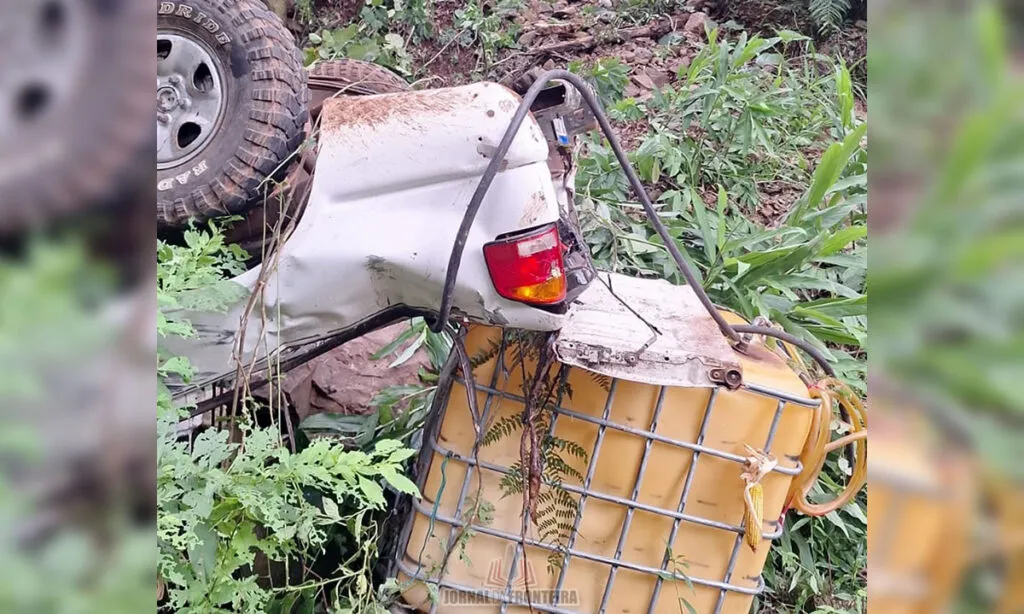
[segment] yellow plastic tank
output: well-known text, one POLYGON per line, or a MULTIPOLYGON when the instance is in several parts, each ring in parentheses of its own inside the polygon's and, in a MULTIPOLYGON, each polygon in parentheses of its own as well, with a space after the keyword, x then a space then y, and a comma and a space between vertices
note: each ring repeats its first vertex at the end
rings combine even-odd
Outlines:
MULTIPOLYGON (((609 381, 579 368, 567 369, 571 396, 563 395, 552 414, 554 436, 583 448, 585 456, 563 452, 561 458, 576 470, 564 472, 559 486, 544 485, 545 501, 560 498, 565 504, 546 514, 568 529, 555 538, 542 539, 543 513, 536 523, 522 521, 522 495, 508 493, 501 480, 520 459, 521 429, 473 451, 477 436, 463 383, 457 377, 434 432, 427 432, 422 494, 404 534, 398 575, 405 589, 403 599, 421 611, 476 613, 537 611, 636 614, 689 612, 683 601, 699 613, 745 614, 764 584, 760 577, 773 537, 781 533, 780 521, 818 403, 810 398, 807 388, 781 358, 763 348, 754 348, 753 357, 737 354, 745 383, 740 389, 659 386, 620 379, 609 381), (763 533, 754 550, 743 540, 745 459, 752 454, 746 446, 773 456, 779 465, 763 478, 763 533), (525 530, 525 548, 518 545, 525 530)), ((532 358, 513 370, 515 350, 507 347, 473 370, 478 408, 489 427, 523 411, 523 375, 536 367, 532 358)), ((503 338, 499 328, 472 327, 465 340, 469 356, 483 356, 503 338)))
POLYGON ((868 606, 870 610, 895 614, 928 614, 949 609, 959 588, 971 554, 969 538, 973 520, 974 468, 969 458, 949 445, 942 454, 930 449, 925 442, 929 431, 920 415, 906 408, 896 415, 881 398, 876 401, 872 431, 871 452, 868 463, 868 479, 872 489, 868 504, 868 606))

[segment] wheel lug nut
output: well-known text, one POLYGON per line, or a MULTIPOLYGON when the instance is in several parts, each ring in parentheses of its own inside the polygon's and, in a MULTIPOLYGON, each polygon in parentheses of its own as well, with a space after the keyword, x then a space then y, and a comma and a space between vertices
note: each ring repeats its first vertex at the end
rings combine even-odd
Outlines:
POLYGON ((158 113, 157 118, 160 123, 164 124, 168 124, 170 121, 170 115, 166 113, 158 113))

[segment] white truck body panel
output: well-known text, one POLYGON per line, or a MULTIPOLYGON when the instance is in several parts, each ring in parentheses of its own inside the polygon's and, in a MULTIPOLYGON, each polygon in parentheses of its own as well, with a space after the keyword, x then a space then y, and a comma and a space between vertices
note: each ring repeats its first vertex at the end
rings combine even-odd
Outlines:
MULTIPOLYGON (((200 336, 180 348, 197 369, 192 384, 199 387, 235 370, 239 359, 245 364, 287 348, 333 335, 397 304, 436 311, 439 306, 449 255, 468 203, 520 101, 518 95, 495 83, 480 83, 455 88, 363 97, 339 97, 325 103, 322 118, 320 149, 308 204, 295 229, 277 254, 266 255, 263 267, 276 267, 246 318, 247 296, 221 314, 199 313, 188 314, 200 336), (245 323, 244 346, 235 358, 242 318, 245 323)), ((558 221, 560 209, 548 165, 549 146, 536 122, 529 116, 517 135, 496 178, 487 193, 466 244, 453 302, 458 313, 476 321, 531 330, 557 330, 565 317, 504 299, 496 294, 483 257, 483 245, 502 235, 558 221)), ((261 266, 234 279, 251 293, 258 292, 261 266)))

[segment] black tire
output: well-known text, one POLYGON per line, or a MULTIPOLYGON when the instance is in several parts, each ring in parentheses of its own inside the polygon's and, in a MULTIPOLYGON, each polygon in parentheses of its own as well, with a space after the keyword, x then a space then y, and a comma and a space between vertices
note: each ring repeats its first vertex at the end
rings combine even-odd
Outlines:
POLYGON ((345 88, 345 95, 363 95, 393 93, 411 90, 410 85, 397 74, 382 66, 364 61, 346 58, 319 61, 308 68, 310 84, 325 82, 333 83, 345 88))
POLYGON ((228 214, 241 213, 260 203, 261 185, 267 178, 277 178, 286 171, 288 158, 298 149, 304 138, 308 112, 307 78, 295 40, 276 15, 259 0, 157 0, 158 74, 161 52, 169 57, 174 47, 167 36, 183 37, 206 50, 219 71, 223 102, 218 120, 199 148, 180 159, 157 165, 157 222, 162 227, 180 227, 190 219, 202 220, 228 214))
POLYGON ((410 85, 402 78, 388 69, 374 63, 352 59, 343 58, 339 59, 319 61, 308 68, 311 97, 311 115, 316 118, 324 101, 336 95, 366 95, 396 93, 412 90, 410 85))
POLYGON ((0 103, 13 121, 0 127, 0 235, 14 240, 29 231, 61 221, 66 215, 93 212, 142 187, 152 185, 153 120, 152 65, 138 61, 152 52, 151 34, 155 19, 149 9, 129 0, 52 0, 48 2, 12 3, 5 11, 5 55, 2 68, 5 86, 0 88, 0 103))

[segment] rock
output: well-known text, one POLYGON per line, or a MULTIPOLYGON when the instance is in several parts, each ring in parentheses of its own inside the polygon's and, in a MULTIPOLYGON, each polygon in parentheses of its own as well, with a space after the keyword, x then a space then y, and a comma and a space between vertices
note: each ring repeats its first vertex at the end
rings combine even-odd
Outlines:
POLYGON ((699 11, 691 14, 683 28, 684 32, 690 33, 703 34, 705 30, 705 25, 709 17, 704 13, 699 11))
POLYGON ((554 59, 549 59, 543 64, 543 68, 546 70, 552 70, 556 67, 554 59))
POLYGON ((641 63, 648 63, 653 57, 653 53, 650 49, 642 47, 638 47, 635 52, 636 62, 641 63))
POLYGON ((597 15, 597 19, 602 22, 607 23, 611 23, 615 21, 617 17, 616 13, 614 11, 606 10, 601 10, 597 15))
POLYGON ((553 6, 552 16, 556 18, 563 19, 573 16, 576 12, 576 6, 571 6, 563 0, 561 0, 553 6))
POLYGON ((620 61, 627 64, 631 64, 635 62, 636 58, 636 53, 631 50, 627 50, 618 54, 620 61))
POLYGON ((300 420, 317 413, 365 414, 372 411, 371 401, 375 395, 390 385, 418 383, 418 368, 429 366, 429 359, 422 348, 407 362, 392 369, 387 368, 394 358, 390 357, 375 361, 369 357, 402 333, 407 325, 397 324, 351 341, 290 371, 285 377, 281 387, 292 403, 300 420))
POLYGON ((650 76, 642 72, 632 76, 633 82, 643 90, 652 90, 657 88, 657 86, 650 76))
POLYGON ((534 42, 538 35, 537 31, 531 30, 527 30, 519 37, 518 42, 521 46, 527 47, 534 42))
POLYGON ((610 0, 598 0, 598 6, 605 9, 609 9, 609 10, 614 8, 614 3, 610 0))
POLYGON ((672 82, 674 76, 668 71, 652 68, 648 68, 645 74, 657 89, 666 85, 672 82))
POLYGON ((636 98, 643 94, 643 90, 635 85, 635 84, 631 82, 624 88, 624 96, 627 98, 636 98))

